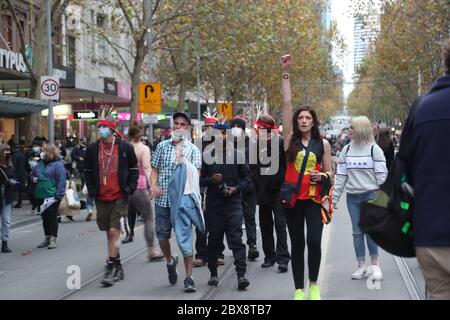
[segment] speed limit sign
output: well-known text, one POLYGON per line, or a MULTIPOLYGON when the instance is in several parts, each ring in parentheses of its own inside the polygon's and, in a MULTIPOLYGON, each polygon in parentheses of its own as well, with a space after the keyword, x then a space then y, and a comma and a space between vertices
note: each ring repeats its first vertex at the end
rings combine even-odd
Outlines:
POLYGON ((41 99, 46 100, 59 100, 59 95, 60 91, 59 80, 57 77, 46 76, 42 76, 41 79, 40 92, 41 90, 41 99))

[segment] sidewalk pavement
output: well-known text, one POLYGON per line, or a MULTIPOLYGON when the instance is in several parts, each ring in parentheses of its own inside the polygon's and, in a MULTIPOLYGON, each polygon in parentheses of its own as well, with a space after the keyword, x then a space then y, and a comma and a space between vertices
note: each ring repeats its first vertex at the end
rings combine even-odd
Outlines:
MULTIPOLYGON (((39 214, 31 213, 31 208, 32 208, 31 204, 27 201, 22 202, 22 208, 14 208, 12 209, 11 218, 11 228, 16 228, 25 225, 40 221, 41 221, 41 218, 39 214)), ((15 203, 13 203, 14 207, 15 203)))

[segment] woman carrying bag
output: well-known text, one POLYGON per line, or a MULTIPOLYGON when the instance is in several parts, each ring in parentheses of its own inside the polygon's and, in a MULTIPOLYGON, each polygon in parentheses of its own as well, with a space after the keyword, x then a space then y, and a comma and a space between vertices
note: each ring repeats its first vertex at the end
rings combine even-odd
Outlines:
POLYGON ((1 226, 1 238, 2 242, 1 253, 10 253, 11 251, 8 246, 10 227, 12 204, 14 197, 14 193, 21 184, 15 180, 15 170, 11 163, 11 157, 10 146, 5 144, 0 144, 0 204, 1 226))
POLYGON ((321 138, 319 131, 319 123, 315 111, 311 108, 306 106, 298 108, 293 112, 289 74, 289 66, 291 62, 291 57, 287 55, 282 58, 283 126, 283 132, 287 161, 285 181, 280 192, 280 201, 284 208, 291 242, 291 260, 295 286, 294 300, 305 300, 304 285, 304 268, 305 230, 304 226, 305 220, 307 229, 306 241, 308 248, 309 300, 320 300, 320 294, 317 282, 321 259, 321 243, 323 224, 328 222, 321 216, 322 183, 330 178, 332 170, 331 159, 331 148, 329 143, 321 138))
POLYGON ((41 159, 32 174, 33 180, 36 184, 34 194, 35 198, 40 200, 41 214, 45 238, 38 248, 48 247, 48 249, 52 249, 56 248, 56 241, 58 229, 58 220, 57 218, 59 206, 65 194, 66 186, 66 172, 64 164, 60 158, 57 148, 52 144, 47 144, 42 148, 41 159))

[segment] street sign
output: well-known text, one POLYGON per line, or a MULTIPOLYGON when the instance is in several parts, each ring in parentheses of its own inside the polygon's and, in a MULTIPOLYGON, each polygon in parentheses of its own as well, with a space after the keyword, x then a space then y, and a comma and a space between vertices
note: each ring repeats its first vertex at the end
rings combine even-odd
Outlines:
POLYGON ((161 113, 162 98, 161 95, 161 83, 157 82, 151 83, 139 83, 139 112, 146 113, 161 113))
POLYGON ((158 115, 156 114, 143 114, 142 117, 143 124, 158 124, 158 115))
POLYGON ((230 121, 233 119, 233 112, 232 103, 230 102, 222 102, 218 104, 218 114, 222 114, 226 116, 227 120, 230 121))
POLYGON ((42 100, 59 100, 60 90, 59 79, 58 77, 46 76, 42 76, 41 79, 40 87, 41 97, 42 100))

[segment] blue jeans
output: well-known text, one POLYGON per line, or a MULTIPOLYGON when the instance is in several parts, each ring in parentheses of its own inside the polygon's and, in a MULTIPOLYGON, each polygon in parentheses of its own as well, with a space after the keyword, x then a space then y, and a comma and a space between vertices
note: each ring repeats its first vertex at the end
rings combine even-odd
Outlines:
POLYGON ((370 200, 374 199, 374 192, 367 192, 367 193, 355 195, 347 194, 347 205, 351 220, 352 224, 354 248, 358 262, 362 262, 365 261, 365 247, 364 238, 366 238, 367 246, 371 257, 378 257, 378 247, 373 241, 370 236, 362 232, 359 226, 361 211, 361 203, 370 200))
POLYGON ((181 200, 179 211, 175 217, 174 226, 175 233, 178 245, 184 257, 188 257, 193 256, 193 229, 192 231, 193 221, 197 213, 197 208, 195 203, 193 199, 188 195, 184 195, 181 200))
POLYGON ((11 218, 12 204, 6 204, 3 200, 2 208, 0 209, 1 223, 1 241, 9 241, 10 226, 11 222, 11 218))
POLYGON ((159 241, 164 240, 169 240, 171 237, 172 226, 171 222, 170 213, 170 207, 162 207, 158 205, 155 205, 155 229, 157 238, 159 241))

